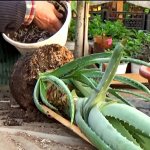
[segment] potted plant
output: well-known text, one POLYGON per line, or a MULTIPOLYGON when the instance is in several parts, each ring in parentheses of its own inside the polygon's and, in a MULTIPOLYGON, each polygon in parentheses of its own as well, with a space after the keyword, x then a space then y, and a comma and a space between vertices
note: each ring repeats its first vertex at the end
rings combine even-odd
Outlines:
MULTIPOLYGON (((137 44, 137 47, 138 51, 135 51, 132 56, 134 58, 148 62, 150 62, 150 33, 146 32, 148 33, 144 33, 143 31, 138 31, 137 34, 136 38, 138 39, 136 39, 138 42, 138 44, 135 43, 134 45, 136 46, 137 44)), ((131 72, 135 73, 139 73, 139 70, 141 66, 133 63, 131 63, 131 72)))
POLYGON ((88 34, 89 40, 93 40, 93 53, 104 52, 106 48, 107 49, 110 48, 112 45, 112 37, 107 35, 106 36, 105 29, 105 24, 102 20, 100 15, 95 15, 97 16, 91 15, 91 17, 89 23, 89 29, 88 34))
MULTIPOLYGON (((108 51, 112 52, 115 46, 118 42, 119 41, 123 39, 127 39, 126 40, 128 44, 129 40, 129 36, 130 38, 131 34, 130 30, 125 27, 122 22, 118 21, 113 21, 115 22, 109 21, 105 21, 105 23, 103 29, 105 33, 108 36, 106 37, 110 37, 111 35, 112 41, 112 45, 108 48, 105 49, 105 51, 108 51)), ((127 70, 128 63, 122 62, 121 62, 117 69, 116 74, 122 74, 126 73, 126 68, 127 70)), ((128 50, 127 47, 127 43, 125 47, 125 48, 123 52, 124 57, 128 57, 131 56, 132 51, 126 51, 128 50)), ((107 64, 104 64, 104 68, 106 69, 107 64)))
POLYGON ((5 34, 7 33, 3 33, 3 36, 5 40, 17 48, 21 53, 21 54, 25 54, 26 52, 30 52, 41 47, 45 45, 56 44, 65 45, 67 39, 68 29, 69 24, 71 19, 71 8, 69 3, 65 1, 60 1, 62 2, 53 2, 53 4, 60 8, 57 9, 61 11, 61 14, 63 11, 63 20, 62 18, 63 25, 59 31, 58 31, 53 35, 45 31, 42 31, 40 30, 33 24, 30 25, 26 28, 22 26, 21 26, 19 30, 15 32, 10 34, 11 33, 5 34), (34 41, 30 40, 33 39, 34 39, 34 41))

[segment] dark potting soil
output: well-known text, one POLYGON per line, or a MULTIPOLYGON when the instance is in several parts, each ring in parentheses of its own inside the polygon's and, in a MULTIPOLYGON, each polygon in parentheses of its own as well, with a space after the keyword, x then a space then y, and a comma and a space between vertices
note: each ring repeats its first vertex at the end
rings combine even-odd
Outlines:
MULTIPOLYGON (((25 26, 23 25, 15 32, 6 33, 8 34, 6 35, 15 41, 18 41, 24 43, 35 43, 39 41, 41 41, 47 39, 53 35, 54 34, 47 31, 43 30, 39 28, 33 23, 32 22, 29 26, 25 26)), ((49 1, 49 2, 54 4, 55 8, 62 14, 63 14, 63 16, 61 20, 62 24, 65 22, 67 14, 66 3, 65 3, 62 1, 59 2, 55 1, 49 1)))
POLYGON ((39 72, 43 72, 57 68, 72 60, 73 60, 73 54, 65 47, 55 44, 52 45, 46 46, 45 46, 41 48, 34 52, 21 57, 16 63, 11 74, 10 81, 10 90, 12 95, 17 102, 22 108, 31 110, 34 108, 33 99, 32 94, 33 96, 33 91, 35 86, 36 80, 37 77, 39 72))

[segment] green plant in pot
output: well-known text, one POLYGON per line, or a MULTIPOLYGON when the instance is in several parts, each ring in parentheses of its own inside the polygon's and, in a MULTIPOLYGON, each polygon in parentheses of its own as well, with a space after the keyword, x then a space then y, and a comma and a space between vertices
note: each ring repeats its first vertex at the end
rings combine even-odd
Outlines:
MULTIPOLYGON (((133 49, 135 49, 134 53, 132 55, 133 59, 134 58, 148 62, 150 62, 150 33, 148 32, 141 31, 137 31, 135 35, 136 35, 135 38, 136 42, 132 44, 134 44, 133 48, 134 46, 135 48, 133 49)), ((141 67, 134 64, 131 64, 131 71, 134 72, 139 73, 139 69, 141 67), (134 68, 138 67, 137 68, 137 69, 134 68)))
POLYGON ((110 48, 112 45, 112 38, 111 36, 106 34, 105 27, 105 23, 102 21, 100 16, 98 15, 94 16, 91 16, 89 23, 89 32, 88 30, 89 35, 88 35, 90 40, 91 39, 92 39, 94 43, 94 48, 93 52, 95 53, 100 52, 104 52, 106 48, 107 49, 110 48))

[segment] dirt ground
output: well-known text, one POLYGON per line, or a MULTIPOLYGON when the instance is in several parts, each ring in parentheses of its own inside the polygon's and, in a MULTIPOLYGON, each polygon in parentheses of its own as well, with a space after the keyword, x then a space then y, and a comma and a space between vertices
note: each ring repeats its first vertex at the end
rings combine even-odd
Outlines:
MULTIPOLYGON (((12 97, 7 86, 0 88, 0 150, 35 150, 33 149, 40 150, 80 150, 78 149, 87 150, 92 150, 96 149, 91 146, 91 145, 84 141, 76 135, 71 131, 62 125, 51 118, 48 118, 40 113, 36 116, 34 120, 32 121, 27 117, 26 116, 26 112, 19 107, 12 97)), ((126 95, 131 102, 133 102, 136 107, 145 113, 150 116, 150 102, 146 102, 139 100, 141 99, 133 98, 132 96, 126 95)))
POLYGON ((32 150, 36 149, 37 150, 78 150, 94 150, 93 146, 84 141, 76 135, 71 131, 53 119, 52 118, 48 118, 40 113, 35 118, 33 121, 30 121, 31 118, 26 117, 26 112, 19 107, 12 97, 7 86, 5 86, 0 88, 0 150, 32 150))

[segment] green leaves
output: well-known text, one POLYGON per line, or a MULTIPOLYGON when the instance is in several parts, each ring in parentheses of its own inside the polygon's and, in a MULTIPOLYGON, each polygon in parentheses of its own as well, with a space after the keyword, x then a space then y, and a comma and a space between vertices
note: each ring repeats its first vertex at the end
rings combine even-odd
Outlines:
MULTIPOLYGON (((81 80, 76 83, 80 83, 80 88, 79 88, 84 95, 84 85, 90 86, 91 89, 94 90, 91 95, 88 99, 79 99, 77 102, 76 111, 76 122, 81 130, 88 138, 96 148, 104 150, 108 149, 119 150, 142 150, 142 148, 148 150, 149 142, 148 144, 148 139, 150 139, 150 118, 141 112, 134 108, 130 106, 126 105, 127 104, 131 105, 118 93, 123 92, 127 92, 127 90, 117 89, 113 89, 109 87, 113 79, 126 83, 143 91, 150 94, 149 89, 139 83, 127 78, 115 76, 115 72, 121 59, 121 51, 122 47, 118 45, 115 50, 110 60, 109 64, 105 73, 101 73, 98 69, 91 69, 92 73, 91 74, 90 69, 85 69, 74 74, 73 78, 78 80, 77 76, 83 77, 79 74, 81 74, 87 77, 92 81, 91 78, 97 78, 101 79, 97 85, 96 91, 93 86, 85 82, 82 82, 85 84, 81 84, 82 80, 81 80), (113 95, 118 99, 122 100, 125 104, 120 104, 114 101, 112 97, 106 96, 107 92, 109 92, 113 95)), ((149 98, 140 95, 132 92, 128 91, 130 93, 148 100, 149 98)))
POLYGON ((89 114, 88 121, 89 126, 94 130, 96 134, 108 144, 112 149, 117 150, 142 150, 139 146, 135 145, 132 141, 127 140, 127 138, 121 135, 109 122, 103 115, 99 110, 97 107, 93 107, 89 114), (97 121, 100 120, 100 121, 98 124, 97 121))
MULTIPOLYGON (((71 119, 72 124, 73 123, 75 110, 74 107, 74 102, 73 97, 70 91, 66 85, 65 85, 63 81, 56 77, 51 75, 48 76, 44 76, 38 79, 38 80, 35 87, 34 92, 34 101, 36 105, 39 110, 46 114, 41 108, 40 106, 41 104, 40 99, 41 99, 43 103, 51 109, 56 110, 54 111, 58 111, 58 110, 52 103, 51 104, 47 98, 46 94, 47 94, 48 89, 46 84, 49 83, 55 84, 53 85, 59 87, 59 92, 61 92, 65 94, 66 94, 66 99, 69 110, 69 113, 70 114, 68 114, 71 119)), ((53 88, 51 92, 57 92, 58 91, 53 91, 53 88)), ((67 113, 68 110, 65 110, 66 114, 67 113)), ((60 99, 63 97, 59 97, 60 99)), ((54 93, 56 94, 58 93, 54 93)))

